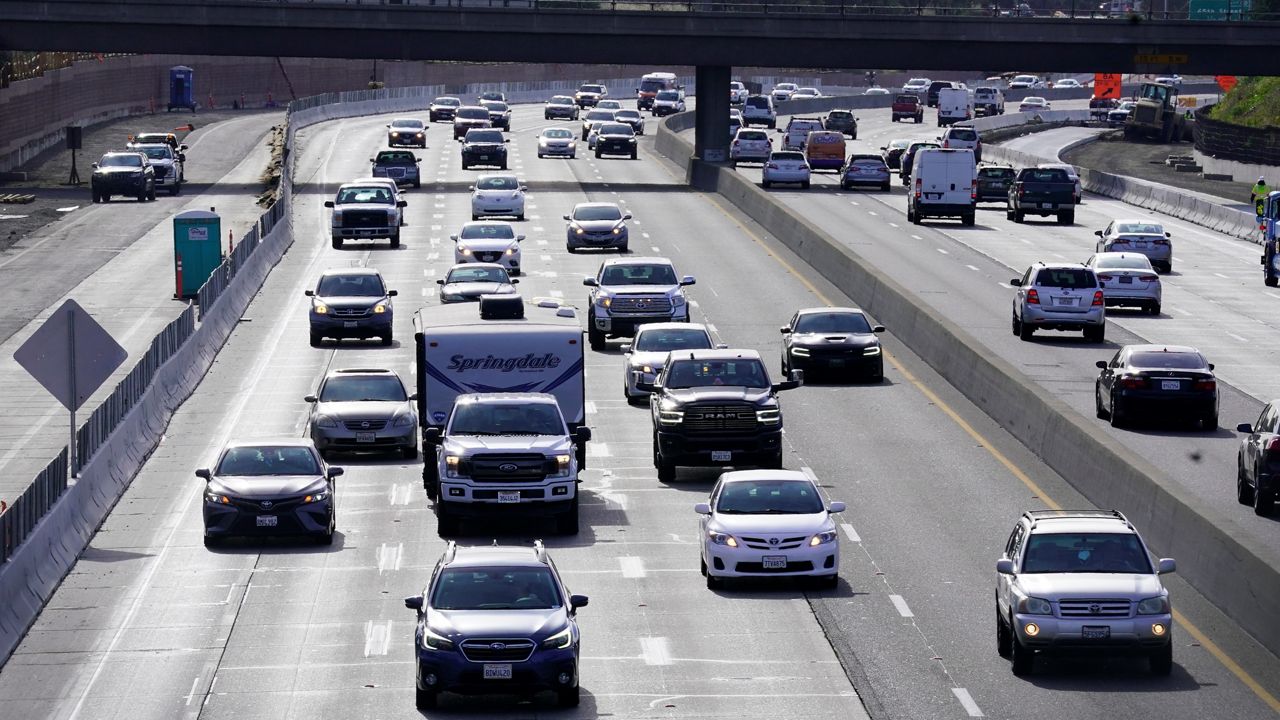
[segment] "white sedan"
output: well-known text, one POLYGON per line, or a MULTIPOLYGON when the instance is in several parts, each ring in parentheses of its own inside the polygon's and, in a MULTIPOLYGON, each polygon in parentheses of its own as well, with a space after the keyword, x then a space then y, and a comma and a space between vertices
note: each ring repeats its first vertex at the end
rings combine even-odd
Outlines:
POLYGON ((804 190, 810 187, 811 169, 803 153, 798 151, 775 151, 770 154, 762 173, 762 184, 764 188, 768 188, 777 183, 798 183, 804 190))
POLYGON ((706 326, 700 323, 675 322, 671 323, 650 323, 639 326, 632 342, 621 347, 626 357, 624 364, 624 397, 629 403, 648 398, 650 394, 636 389, 636 381, 652 383, 663 368, 670 352, 683 350, 710 349, 714 347, 724 348, 724 345, 715 345, 706 326))
POLYGON ((482 221, 466 223, 458 234, 450 236, 455 243, 455 263, 485 262, 502 264, 511 275, 519 275, 521 271, 521 256, 520 243, 526 236, 516 234, 510 223, 499 221, 482 221))
POLYGON ((831 515, 845 511, 843 502, 824 503, 814 481, 803 472, 783 470, 750 470, 723 473, 712 490, 709 502, 694 505, 699 517, 701 544, 701 570, 709 588, 717 588, 725 578, 791 576, 816 577, 827 587, 834 588, 838 583, 839 557, 839 532, 831 515))
POLYGON ((1036 96, 1028 96, 1021 101, 1018 111, 1023 113, 1028 112, 1032 112, 1047 111, 1051 109, 1049 101, 1042 97, 1036 96))
POLYGON ((1077 80, 1073 78, 1065 78, 1054 82, 1053 87, 1057 89, 1077 89, 1084 86, 1077 80))
POLYGON ((518 220, 524 220, 526 187, 522 186, 514 174, 481 174, 471 189, 472 220, 477 220, 485 216, 513 216, 518 220))

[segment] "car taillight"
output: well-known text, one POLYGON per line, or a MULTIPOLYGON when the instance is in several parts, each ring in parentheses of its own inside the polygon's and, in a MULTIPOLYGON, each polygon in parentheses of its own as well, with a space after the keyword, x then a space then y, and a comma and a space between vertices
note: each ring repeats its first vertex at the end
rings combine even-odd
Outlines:
POLYGON ((768 163, 766 167, 770 169, 775 169, 775 170, 779 169, 779 166, 775 163, 768 163))
POLYGON ((1019 185, 1017 194, 1019 198, 1022 198, 1024 193, 1025 189, 1023 186, 1019 185))
POLYGON ((977 197, 977 193, 978 183, 976 179, 971 181, 971 200, 976 201, 977 197))
POLYGON ((1210 379, 1203 379, 1201 380, 1196 380, 1193 384, 1193 390, 1200 391, 1212 391, 1216 389, 1216 380, 1210 379))
POLYGON ((1027 291, 1026 298, 1027 304, 1040 304, 1037 290, 1033 289, 1027 291))
POLYGON ((1104 274, 1102 275, 1098 275, 1098 280, 1103 281, 1111 281, 1113 278, 1113 276, 1104 274))
POLYGON ((1131 389, 1141 389, 1145 387, 1147 383, 1146 377, 1136 376, 1121 377, 1119 383, 1122 388, 1131 389))
POLYGON ((1166 246, 1170 244, 1167 239, 1157 239, 1153 241, 1153 244, 1158 245, 1164 245, 1166 246))
POLYGON ((1092 306, 1102 306, 1104 303, 1104 299, 1103 292, 1099 290, 1095 291, 1092 303, 1092 306))
POLYGON ((1266 449, 1268 451, 1280 451, 1280 436, 1272 438, 1267 444, 1266 449))
POLYGON ((915 196, 918 200, 922 194, 922 180, 919 178, 917 178, 915 184, 915 196))
POLYGON ((732 143, 733 146, 737 146, 739 145, 739 141, 738 139, 734 139, 732 143))
POLYGON ((944 140, 942 146, 942 148, 946 149, 950 147, 949 142, 949 140, 944 140))
POLYGON ((1156 275, 1141 275, 1137 277, 1140 281, 1147 282, 1155 282, 1159 280, 1159 277, 1156 275))

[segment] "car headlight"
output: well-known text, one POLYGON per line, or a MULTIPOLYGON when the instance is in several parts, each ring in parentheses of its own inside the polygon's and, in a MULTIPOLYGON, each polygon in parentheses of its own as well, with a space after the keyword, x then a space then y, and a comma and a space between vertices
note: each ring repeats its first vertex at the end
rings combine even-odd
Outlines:
POLYGON ((205 496, 205 501, 216 504, 224 504, 222 505, 230 504, 230 500, 228 496, 206 491, 205 496))
POLYGON ((711 530, 713 531, 708 531, 708 537, 713 544, 722 545, 730 547, 738 547, 738 544, 735 538, 731 535, 711 530))
POLYGON ((313 306, 313 310, 316 314, 323 315, 328 313, 328 307, 322 303, 314 303, 313 306))
POLYGON ((337 424, 336 419, 330 416, 322 415, 318 415, 314 418, 313 423, 316 427, 327 428, 336 428, 337 424))
POLYGON ((792 355, 798 357, 808 357, 811 355, 811 351, 807 348, 801 347, 792 347, 791 350, 792 355))
POLYGON ((420 132, 416 134, 416 137, 419 138, 419 139, 424 137, 423 133, 420 132))
POLYGON ((414 425, 414 415, 406 413, 396 417, 393 423, 393 427, 406 427, 414 425))
POLYGON ((461 254, 465 256, 470 256, 472 253, 471 249, 466 247, 459 247, 458 249, 461 254))
POLYGON ((517 253, 517 248, 513 247, 509 247, 504 253, 508 256, 513 256, 517 253))
POLYGON ((877 346, 866 347, 863 351, 863 356, 876 356, 880 355, 882 351, 880 346, 877 346))
POLYGON ((1170 612, 1169 600, 1165 597, 1152 597, 1140 601, 1137 605, 1137 613, 1141 615, 1149 615, 1166 614, 1170 612))
POLYGON ((542 645, 543 649, 561 649, 571 647, 573 639, 571 627, 566 627, 565 629, 543 640, 542 645))
POLYGON ((582 227, 578 226, 574 226, 572 229, 576 235, 581 235, 585 233, 585 231, 582 227))
POLYGON ((329 493, 326 489, 322 491, 306 495, 302 501, 307 504, 321 502, 329 498, 329 493))
POLYGON ((446 473, 446 477, 456 478, 461 476, 459 467, 461 458, 458 456, 450 455, 445 457, 446 473))
POLYGON ((397 138, 399 137, 399 133, 397 132, 392 132, 391 135, 392 138, 397 138))
POLYGON ((672 297, 672 307, 683 307, 686 303, 686 298, 682 293, 678 293, 672 297))
POLYGON ((612 301, 612 297, 605 295, 598 295, 595 300, 596 306, 602 308, 610 308, 612 301))
POLYGON ((809 543, 810 546, 817 546, 834 542, 837 540, 838 534, 833 530, 825 531, 815 534, 811 539, 809 543))
POLYGON ((385 303, 379 303, 373 307, 373 314, 384 314, 389 310, 389 306, 385 303))
POLYGON ((1044 599, 1032 597, 1028 597, 1020 601, 1018 607, 1019 614, 1042 615, 1052 615, 1052 607, 1050 602, 1044 599))
POLYGON ((555 456, 556 468, 555 477, 566 477, 570 474, 571 468, 571 455, 567 454, 560 454, 555 456))
POLYGON ((647 375, 655 374, 655 371, 653 367, 649 365, 643 365, 640 369, 641 372, 647 375))
POLYGON ((423 649, 441 651, 449 651, 454 649, 454 645, 453 641, 432 631, 429 627, 424 627, 422 642, 423 649))
POLYGON ((756 413, 757 421, 762 424, 767 425, 776 425, 781 423, 781 417, 780 408, 757 409, 756 413))
POLYGON ((463 296, 460 294, 455 294, 451 293, 449 294, 442 294, 442 300, 448 302, 458 302, 463 300, 463 296))
POLYGON ((682 424, 684 412, 680 410, 660 410, 658 418, 660 424, 671 426, 682 424))
POLYGON ((620 235, 622 231, 622 229, 618 227, 615 227, 612 231, 614 235, 620 235))

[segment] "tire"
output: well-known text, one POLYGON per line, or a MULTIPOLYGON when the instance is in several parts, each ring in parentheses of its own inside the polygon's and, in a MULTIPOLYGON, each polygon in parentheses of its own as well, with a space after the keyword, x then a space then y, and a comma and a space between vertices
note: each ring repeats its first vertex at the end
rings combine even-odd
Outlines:
POLYGON ((1061 225, 1074 225, 1074 212, 1058 213, 1058 223, 1061 225))
POLYGON ((1101 343, 1105 341, 1105 324, 1104 326, 1094 327, 1089 327, 1084 330, 1084 337, 1086 341, 1097 343, 1101 343))
POLYGON ((427 456, 423 472, 423 486, 429 500, 436 501, 439 494, 438 471, 438 467, 435 463, 433 458, 427 456))
POLYGON ((1254 489, 1246 482, 1243 467, 1240 466, 1238 460, 1237 481, 1237 500, 1240 505, 1252 506, 1254 502, 1254 489))
POLYGON ((556 691, 556 699, 558 707, 567 708, 579 707, 580 703, 580 686, 576 684, 571 688, 556 691))
POLYGON ((638 159, 638 151, 634 150, 632 150, 630 154, 630 160, 634 160, 638 159))
POLYGON ((598 148, 594 153, 595 157, 598 159, 602 158, 602 153, 598 148))
POLYGON ((574 499, 571 503, 571 508, 556 519, 556 529, 559 535, 574 536, 579 533, 579 507, 578 498, 576 494, 574 499))
POLYGON ((803 181, 800 185, 802 189, 807 190, 809 189, 811 185, 810 181, 803 181))
POLYGON ((316 537, 316 544, 323 546, 332 546, 335 534, 333 527, 331 527, 324 533, 316 537))
POLYGON ((499 169, 504 171, 508 169, 508 164, 504 161, 499 165, 499 169))
POLYGON ((1110 423, 1113 428, 1122 428, 1126 422, 1126 418, 1122 412, 1122 407, 1115 397, 1112 396, 1109 416, 1110 423))
POLYGON ((1017 223, 1025 223, 1025 213, 1019 210, 1015 210, 1013 220, 1017 223))
POLYGON ((412 460, 417 458, 419 453, 417 445, 415 444, 402 448, 401 455, 403 459, 412 460))
POLYGON ((342 249, 343 245, 343 238, 332 238, 331 244, 333 249, 342 249))
POLYGON ((1020 322, 1015 315, 1011 315, 1011 328, 1013 336, 1020 336, 1021 332, 1020 322))
POLYGON ((762 187, 768 190, 771 186, 771 182, 766 180, 762 180, 762 187))
POLYGON ((997 610, 996 632, 997 646, 997 654, 1003 658, 1009 658, 1012 653, 1011 642, 1011 631, 1006 625, 1003 619, 997 610))
POLYGON ((155 201, 157 198, 157 192, 155 186, 153 185, 148 192, 146 200, 151 201, 155 201))
POLYGON ((147 202, 147 194, 145 190, 144 190, 134 197, 139 202, 147 202))
POLYGON ((540 152, 538 154, 537 152, 537 157, 540 159, 544 158, 544 154, 540 152))
POLYGON ((1149 664, 1152 674, 1159 677, 1165 677, 1171 675, 1173 657, 1172 654, 1173 647, 1172 642, 1168 642, 1165 646, 1158 650, 1152 652, 1149 657, 1149 664))
POLYGON ((664 458, 660 452, 655 455, 654 462, 657 472, 658 481, 665 483, 675 482, 677 470, 675 464, 664 458))
POLYGON ((473 213, 472 216, 472 221, 477 221, 481 218, 480 217, 479 215, 473 213))
POLYGON ((847 191, 852 189, 852 185, 842 182, 840 185, 841 190, 843 190, 847 191))
POLYGON ((723 588, 723 579, 715 576, 708 571, 705 578, 706 582, 706 586, 708 590, 717 590, 723 588))
POLYGON ((1157 302, 1152 304, 1148 306, 1148 312, 1153 315, 1158 316, 1161 314, 1161 304, 1157 302))
POLYGON ((437 501, 436 505, 437 523, 437 528, 438 534, 442 537, 457 535, 459 528, 459 521, 451 512, 446 509, 447 503, 437 501))
POLYGON ((962 216, 962 225, 967 226, 974 226, 976 223, 976 216, 973 214, 967 214, 962 216))
POLYGON ((1275 287, 1280 284, 1280 278, 1274 277, 1264 277, 1264 284, 1268 287, 1275 287))
POLYGON ((394 249, 400 247, 400 236, 398 232, 390 237, 390 247, 394 249))
POLYGON ((1170 261, 1163 264, 1164 274, 1171 274, 1172 270, 1172 265, 1171 261, 1170 261))
POLYGON ((205 535, 203 538, 203 546, 210 549, 220 547, 222 543, 222 539, 221 538, 205 535))
POLYGON ((1019 321, 1019 338, 1023 341, 1031 341, 1034 335, 1035 329, 1033 324, 1019 321))
POLYGON ((780 450, 776 455, 769 458, 762 466, 765 469, 772 469, 779 470, 783 469, 783 455, 780 450))
POLYGON ((310 335, 310 347, 320 347, 323 343, 323 335, 313 332, 310 335))
POLYGON ((421 183, 420 179, 414 181, 413 185, 415 189, 420 189, 421 187, 421 183))
POLYGON ((1014 211, 1006 209, 1006 219, 1010 221, 1014 221, 1014 211))
POLYGON ((1098 419, 1109 420, 1110 415, 1104 408, 1101 401, 1101 386, 1095 385, 1095 414, 1098 419))
POLYGON ((1272 493, 1262 491, 1259 487, 1255 487, 1252 495, 1254 514, 1260 517, 1268 517, 1273 514, 1275 497, 1272 493))
POLYGON ((437 702, 438 694, 434 691, 415 688, 415 707, 419 710, 429 710, 437 707, 437 702))
POLYGON ((593 327, 594 323, 588 329, 589 346, 592 350, 599 351, 603 351, 606 347, 607 341, 606 334, 602 331, 597 330, 593 327))
POLYGON ((923 221, 923 218, 920 213, 919 210, 915 210, 912 214, 911 218, 911 222, 917 225, 921 225, 923 221))
POLYGON ((884 192, 891 192, 891 186, 890 182, 886 181, 886 182, 882 184, 880 189, 884 192))
POLYGON ((392 334, 388 333, 388 334, 380 336, 380 341, 381 345, 385 347, 393 345, 393 338, 392 334))
POLYGON ((1012 673, 1016 676, 1021 677, 1028 676, 1033 672, 1035 659, 1034 652, 1025 648, 1016 637, 1016 633, 1011 630, 1010 656, 1012 673))
POLYGON ((1219 425, 1219 416, 1217 412, 1215 412, 1202 417, 1198 423, 1199 429, 1203 431, 1215 431, 1219 425))
POLYGON ((176 183, 170 187, 168 193, 171 198, 178 195, 180 190, 180 186, 176 183))
POLYGON ((576 254, 577 250, 576 248, 571 245, 566 244, 566 252, 570 254, 576 254))

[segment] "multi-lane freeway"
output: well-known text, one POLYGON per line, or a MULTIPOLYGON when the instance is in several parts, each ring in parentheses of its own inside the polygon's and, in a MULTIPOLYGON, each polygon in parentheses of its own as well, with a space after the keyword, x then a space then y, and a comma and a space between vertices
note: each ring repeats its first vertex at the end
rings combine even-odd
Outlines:
MULTIPOLYGON (((1178 615, 1172 676, 1155 679, 1141 660, 1052 660, 1029 679, 1016 678, 996 651, 993 610, 994 564, 1019 512, 1044 506, 1087 507, 1080 496, 896 341, 888 328, 886 382, 874 385, 809 385, 784 395, 787 467, 812 472, 830 500, 844 501, 840 586, 828 591, 790 583, 752 583, 710 592, 699 575, 695 502, 705 500, 716 472, 682 471, 675 483, 659 483, 651 463, 649 415, 623 402, 620 343, 587 356, 589 468, 583 475, 583 527, 577 537, 556 537, 539 525, 502 525, 466 541, 520 543, 544 537, 571 590, 592 600, 581 612, 583 705, 575 710, 517 704, 510 698, 445 699, 431 717, 808 718, 1263 718, 1279 711, 1280 663, 1176 576, 1166 578, 1178 615)), ((436 303, 434 282, 452 263, 451 233, 469 218, 469 184, 446 125, 430 128, 421 190, 411 190, 400 249, 380 244, 331 249, 324 202, 343 181, 368 174, 367 157, 385 141, 386 116, 327 122, 299 135, 293 247, 270 277, 195 395, 179 410, 157 450, 0 674, 0 715, 18 718, 420 718, 413 706, 413 616, 401 599, 420 592, 444 545, 422 488, 420 462, 361 457, 339 459, 337 539, 331 547, 272 541, 202 547, 201 482, 193 475, 227 439, 305 433, 308 395, 332 367, 387 367, 412 376, 412 310, 436 303), (377 267, 397 291, 394 345, 307 346, 307 290, 322 269, 351 266, 377 267)), ((530 187, 521 291, 526 296, 557 296, 585 310, 582 276, 594 272, 602 256, 564 252, 562 215, 582 200, 616 201, 632 213, 631 250, 671 257, 680 273, 696 275, 694 319, 711 325, 719 343, 760 350, 776 370, 781 326, 798 307, 852 302, 716 197, 687 190, 681 170, 654 156, 650 132, 640 143, 640 160, 536 159, 542 108, 518 108, 512 124, 512 167, 530 187)), ((899 188, 888 196, 837 192, 823 183, 808 192, 776 193, 964 322, 970 330, 1087 413, 1089 367, 1108 352, 1070 340, 1019 344, 1008 332, 1009 270, 1047 253, 1082 259, 1102 216, 1144 214, 1091 196, 1072 227, 1005 226, 1002 214, 982 212, 977 228, 909 226, 899 188)), ((1266 388, 1245 347, 1218 340, 1226 330, 1262 342, 1263 327, 1223 323, 1221 306, 1266 323, 1264 295, 1244 279, 1248 247, 1170 222, 1179 243, 1163 318, 1115 319, 1108 341, 1157 332, 1160 340, 1195 337, 1228 379, 1243 388, 1266 388)), ((1273 534, 1270 524, 1231 506, 1223 460, 1229 439, 1131 430, 1122 436, 1262 538, 1273 534), (1193 446, 1204 454, 1197 473, 1185 457, 1193 446)), ((880 126, 863 110, 862 146, 927 129, 880 126)), ((1224 396, 1223 417, 1248 419, 1258 401, 1240 391, 1224 396)))

